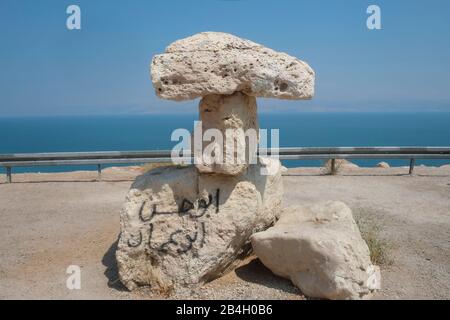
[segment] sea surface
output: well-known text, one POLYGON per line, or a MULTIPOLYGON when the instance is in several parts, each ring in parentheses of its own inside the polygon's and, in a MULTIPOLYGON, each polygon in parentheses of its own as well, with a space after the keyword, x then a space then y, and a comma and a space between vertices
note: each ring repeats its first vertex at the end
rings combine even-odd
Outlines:
MULTIPOLYGON (((135 150, 170 149, 177 143, 170 140, 172 131, 177 128, 185 128, 191 131, 197 115, 187 114, 182 115, 85 116, 18 118, 0 118, 0 154, 11 153, 76 151, 102 151, 135 150)), ((280 147, 307 147, 358 146, 450 146, 450 113, 310 113, 278 114, 266 113, 259 116, 260 127, 267 129, 280 129, 280 147)), ((14 168, 14 172, 47 172, 81 170, 95 170, 95 166, 64 166, 60 167, 46 167, 14 168)), ((284 161, 286 167, 303 166, 319 166, 324 162, 317 160, 306 161, 284 161)), ((432 165, 437 166, 450 163, 450 160, 417 160, 418 164, 432 165)), ((354 160, 359 166, 373 166, 381 160, 354 160)), ((408 165, 409 160, 386 160, 392 165, 399 166, 408 165)))

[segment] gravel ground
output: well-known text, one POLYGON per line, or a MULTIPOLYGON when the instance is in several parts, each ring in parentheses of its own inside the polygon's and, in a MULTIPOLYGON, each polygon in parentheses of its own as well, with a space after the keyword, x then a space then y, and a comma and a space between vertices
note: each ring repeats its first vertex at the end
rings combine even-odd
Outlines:
MULTIPOLYGON (((165 299, 147 288, 128 293, 117 278, 114 255, 119 229, 119 211, 130 184, 139 172, 136 168, 112 168, 104 171, 102 182, 96 182, 96 172, 82 172, 39 174, 18 174, 13 176, 14 184, 3 183, 5 177, 0 174, 0 299, 129 299, 165 299), (69 265, 80 265, 82 272, 82 290, 69 290, 66 286, 66 270, 69 265)), ((324 176, 319 168, 291 168, 284 178, 285 190, 285 205, 308 204, 323 200, 340 200, 349 204, 355 214, 373 219, 381 228, 380 236, 389 243, 389 256, 393 264, 382 268, 382 290, 374 298, 387 299, 407 298, 450 299, 450 166, 438 168, 417 167, 413 176, 406 175, 408 168, 372 169, 343 169, 338 176, 324 176)), ((306 299, 288 280, 275 276, 253 256, 241 261, 234 271, 199 288, 174 292, 170 298, 186 299, 306 299)))

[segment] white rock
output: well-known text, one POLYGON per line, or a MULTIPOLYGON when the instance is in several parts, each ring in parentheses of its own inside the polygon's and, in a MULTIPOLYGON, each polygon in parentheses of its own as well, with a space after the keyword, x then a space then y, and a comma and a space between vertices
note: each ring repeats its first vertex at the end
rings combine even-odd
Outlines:
POLYGON ((308 207, 295 207, 287 209, 283 212, 280 219, 274 226, 265 231, 254 234, 251 238, 252 245, 255 252, 264 265, 278 275, 290 279, 306 295, 311 297, 333 299, 358 299, 370 297, 371 293, 380 288, 380 273, 379 268, 371 264, 369 250, 361 235, 352 215, 350 208, 341 202, 327 202, 308 207))
POLYGON ((390 165, 386 162, 379 162, 376 166, 376 167, 381 168, 390 168, 390 165))
MULTIPOLYGON (((338 168, 345 169, 355 169, 359 168, 359 166, 345 159, 336 159, 335 161, 335 165, 336 169, 340 169, 338 168)), ((325 167, 327 168, 331 168, 331 160, 329 160, 325 163, 325 167)))
POLYGON ((188 100, 212 94, 223 94, 228 95, 239 91, 251 96, 286 99, 310 99, 314 94, 314 71, 304 62, 285 53, 277 52, 256 43, 226 33, 214 32, 204 32, 176 41, 167 47, 165 53, 154 56, 151 66, 151 78, 157 94, 160 98, 175 100, 188 100))
POLYGON ((237 175, 241 173, 248 167, 249 159, 246 155, 253 150, 255 155, 258 144, 259 126, 258 128, 256 98, 237 92, 231 95, 208 95, 201 100, 199 107, 200 119, 202 122, 202 136, 204 136, 204 132, 208 130, 215 129, 219 130, 222 141, 218 142, 216 138, 212 141, 204 141, 202 149, 201 157, 197 157, 197 167, 201 173, 216 173, 232 175, 237 175), (203 150, 212 143, 216 146, 210 149, 216 149, 215 155, 222 155, 218 158, 208 158, 205 162, 203 150), (253 138, 250 143, 246 139, 246 133, 253 138))
POLYGON ((280 211, 282 194, 281 167, 278 160, 271 160, 272 166, 278 165, 279 169, 275 176, 261 176, 260 170, 264 165, 251 165, 244 174, 237 176, 199 174, 195 166, 158 168, 138 177, 129 191, 121 215, 121 234, 116 254, 121 282, 130 290, 142 285, 147 285, 162 292, 170 292, 175 286, 190 286, 200 284, 219 276, 230 267, 238 255, 242 253, 252 233, 265 229, 275 222, 280 211))

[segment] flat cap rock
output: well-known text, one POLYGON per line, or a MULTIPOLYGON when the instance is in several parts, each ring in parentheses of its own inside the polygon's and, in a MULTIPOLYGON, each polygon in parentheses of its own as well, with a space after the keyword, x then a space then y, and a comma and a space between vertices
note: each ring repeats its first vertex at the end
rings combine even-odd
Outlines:
POLYGON ((220 94, 227 95, 239 91, 251 96, 260 97, 286 99, 311 99, 314 94, 314 84, 315 74, 311 67, 306 63, 285 53, 275 51, 248 40, 242 39, 231 34, 216 32, 203 32, 184 39, 178 40, 168 46, 165 53, 155 56, 152 61, 151 70, 152 81, 158 96, 164 99, 177 100, 188 100, 212 94, 220 94))

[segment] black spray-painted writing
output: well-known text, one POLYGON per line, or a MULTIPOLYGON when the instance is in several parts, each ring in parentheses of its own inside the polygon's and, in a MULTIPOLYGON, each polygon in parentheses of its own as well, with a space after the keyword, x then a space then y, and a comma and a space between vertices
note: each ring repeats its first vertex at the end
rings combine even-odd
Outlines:
MULTIPOLYGON (((178 209, 178 212, 161 212, 157 210, 157 205, 152 203, 152 208, 149 216, 144 218, 144 209, 148 201, 143 202, 139 210, 139 217, 142 222, 150 222, 155 215, 165 215, 178 214, 182 216, 186 214, 193 218, 198 218, 203 216, 207 211, 213 202, 213 196, 209 193, 207 202, 204 198, 197 200, 197 212, 195 212, 195 204, 188 200, 184 198, 181 203, 178 209)), ((217 188, 215 198, 215 212, 218 213, 219 211, 219 200, 220 190, 217 188)))
POLYGON ((193 245, 200 237, 200 247, 204 247, 203 246, 205 242, 206 229, 205 222, 201 222, 201 231, 200 236, 198 231, 194 231, 193 235, 184 233, 183 230, 177 230, 172 233, 171 234, 168 241, 162 244, 157 250, 163 253, 168 253, 169 249, 172 248, 179 254, 185 253, 193 249, 193 245))
MULTIPOLYGON (((140 207, 138 215, 140 220, 143 222, 149 222, 157 215, 167 215, 178 214, 179 216, 183 216, 187 215, 195 221, 199 218, 204 216, 214 202, 215 213, 219 213, 219 203, 220 189, 217 189, 214 197, 209 193, 207 200, 203 198, 197 200, 196 204, 185 198, 182 201, 177 211, 173 212, 157 211, 157 204, 152 204, 151 210, 149 216, 144 216, 144 209, 147 205, 147 201, 144 201, 140 207)), ((179 229, 171 233, 168 240, 158 247, 157 251, 164 253, 168 253, 170 248, 179 254, 185 253, 193 249, 193 244, 199 241, 199 246, 203 247, 205 243, 206 230, 206 226, 205 222, 200 222, 200 231, 198 231, 198 224, 196 227, 197 231, 193 233, 185 233, 183 230, 179 229)), ((137 235, 133 235, 128 241, 128 247, 136 247, 140 246, 143 240, 143 236, 141 230, 137 235)), ((154 229, 154 223, 149 223, 148 241, 148 245, 150 245, 154 229)))

